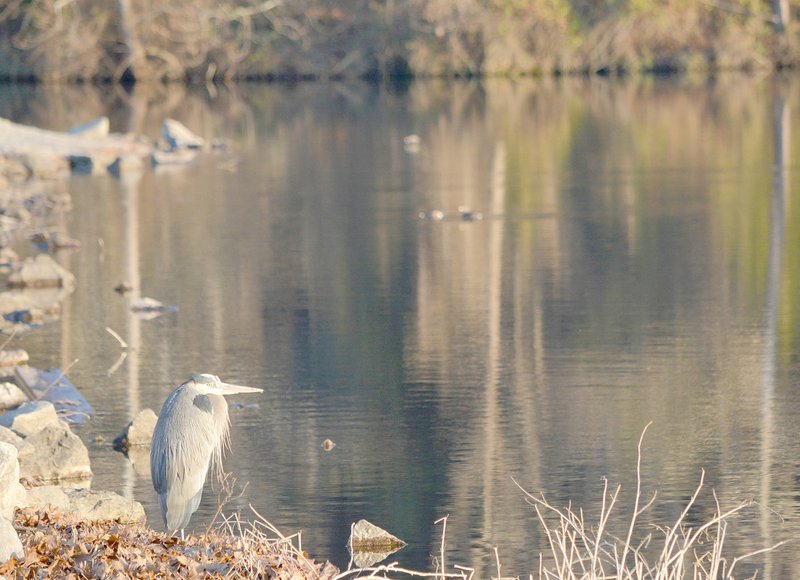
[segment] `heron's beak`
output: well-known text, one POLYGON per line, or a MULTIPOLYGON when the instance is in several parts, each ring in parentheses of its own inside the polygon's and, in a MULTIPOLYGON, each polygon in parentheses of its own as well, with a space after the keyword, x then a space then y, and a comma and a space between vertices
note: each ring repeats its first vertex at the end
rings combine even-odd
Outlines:
POLYGON ((262 393, 263 389, 259 388, 230 384, 221 382, 214 388, 217 390, 217 394, 225 396, 227 395, 247 393, 262 393))

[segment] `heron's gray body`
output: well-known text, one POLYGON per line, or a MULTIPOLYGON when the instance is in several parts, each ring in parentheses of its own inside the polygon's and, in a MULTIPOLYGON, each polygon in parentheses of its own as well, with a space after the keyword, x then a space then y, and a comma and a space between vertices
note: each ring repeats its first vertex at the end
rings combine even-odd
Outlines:
POLYGON ((212 375, 193 375, 170 394, 163 405, 154 432, 151 447, 151 470, 153 485, 158 494, 163 521, 168 531, 173 532, 185 528, 200 503, 207 474, 212 462, 220 471, 222 451, 228 445, 229 421, 227 403, 222 395, 238 392, 260 392, 260 389, 228 385, 212 375))

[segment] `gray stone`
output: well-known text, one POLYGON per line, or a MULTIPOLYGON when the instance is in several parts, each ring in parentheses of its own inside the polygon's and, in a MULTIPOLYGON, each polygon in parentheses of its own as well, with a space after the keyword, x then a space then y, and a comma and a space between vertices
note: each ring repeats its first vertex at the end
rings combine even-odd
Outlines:
POLYGON ((26 506, 26 490, 19 482, 19 472, 18 451, 11 443, 0 442, 0 518, 4 518, 9 520, 13 520, 15 509, 26 506))
POLYGON ((26 438, 26 442, 30 443, 35 449, 35 453, 21 458, 20 464, 21 477, 33 481, 55 481, 71 479, 86 479, 92 476, 87 449, 79 437, 72 433, 68 426, 60 422, 54 425, 48 425, 37 433, 26 438))
POLYGON ((360 567, 368 567, 384 559, 407 544, 403 541, 381 528, 363 519, 355 523, 352 528, 348 546, 355 564, 360 567))
POLYGON ((0 416, 0 426, 6 427, 25 437, 35 434, 47 426, 57 425, 59 422, 54 405, 48 401, 27 401, 18 407, 0 416))
POLYGON ((12 288, 41 288, 54 287, 75 289, 75 278, 73 274, 61 266, 48 254, 40 254, 33 258, 27 258, 18 269, 9 276, 8 285, 12 288))
POLYGON ((12 524, 4 518, 0 518, 0 563, 4 563, 14 557, 21 561, 24 557, 24 550, 21 542, 12 524))
POLYGON ((172 119, 166 119, 162 125, 162 136, 171 150, 182 149, 202 149, 205 144, 205 140, 195 134, 183 124, 176 120, 172 119))
POLYGON ((33 487, 27 490, 27 506, 33 508, 42 510, 55 509, 65 512, 70 509, 70 499, 61 487, 54 485, 43 485, 45 486, 33 487))
POLYGON ((151 443, 153 433, 158 417, 152 409, 147 408, 139 412, 136 416, 124 429, 114 442, 115 448, 122 450, 127 450, 132 447, 143 446, 149 447, 151 443))
POLYGON ((95 119, 86 123, 75 126, 69 129, 68 133, 72 135, 79 136, 83 138, 93 139, 97 138, 108 137, 110 130, 110 122, 108 117, 104 116, 95 119))
POLYGON ((75 489, 65 491, 70 503, 69 509, 82 519, 93 521, 117 521, 124 524, 134 523, 139 524, 145 523, 146 517, 143 507, 140 503, 123 497, 115 493, 106 491, 94 491, 83 489, 75 489))
POLYGON ((28 400, 27 396, 25 394, 16 384, 9 382, 0 383, 0 410, 15 408, 28 400))
POLYGON ((403 541, 381 528, 364 519, 354 523, 351 533, 350 543, 354 548, 360 545, 365 545, 385 547, 400 547, 406 545, 403 541))

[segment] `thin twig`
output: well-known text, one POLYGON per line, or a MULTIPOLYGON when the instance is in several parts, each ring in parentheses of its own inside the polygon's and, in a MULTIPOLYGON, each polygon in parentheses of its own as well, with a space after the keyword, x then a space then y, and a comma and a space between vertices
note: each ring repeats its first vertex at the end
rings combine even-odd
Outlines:
POLYGON ((111 328, 107 326, 106 325, 105 330, 110 334, 118 341, 122 348, 127 349, 128 345, 126 341, 116 332, 111 328))
POLYGON ((626 540, 623 546, 622 556, 618 564, 621 570, 625 568, 627 556, 635 524, 638 517, 642 512, 638 509, 641 495, 641 477, 642 443, 647 430, 652 423, 651 420, 644 428, 640 436, 637 448, 636 492, 634 506, 634 510, 631 519, 626 540))
POLYGON ((0 346, 0 351, 4 350, 15 336, 17 332, 16 326, 15 328, 14 326, 11 333, 6 339, 0 346))
POLYGON ((127 351, 121 351, 120 355, 113 365, 108 369, 107 374, 109 377, 115 373, 123 363, 128 355, 127 351))
POLYGON ((236 495, 234 495, 236 480, 230 473, 225 473, 220 481, 221 487, 220 491, 218 495, 217 507, 214 515, 210 521, 204 533, 207 536, 219 517, 226 505, 231 502, 240 499, 244 494, 250 482, 245 482, 240 492, 236 495))
POLYGON ((446 568, 445 561, 445 541, 447 521, 449 514, 437 520, 433 523, 437 524, 441 522, 443 525, 441 542, 440 549, 440 564, 441 570, 444 574, 446 568))
POLYGON ((60 371, 56 378, 49 383, 42 392, 39 398, 43 398, 49 391, 52 388, 60 382, 66 375, 66 373, 79 361, 78 357, 71 362, 67 365, 66 365, 64 369, 60 371))

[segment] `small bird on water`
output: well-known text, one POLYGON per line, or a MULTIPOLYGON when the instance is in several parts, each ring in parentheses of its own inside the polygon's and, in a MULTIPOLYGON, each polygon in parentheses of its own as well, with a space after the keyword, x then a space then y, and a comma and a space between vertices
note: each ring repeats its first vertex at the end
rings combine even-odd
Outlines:
POLYGON ((209 374, 193 374, 168 396, 159 415, 152 439, 150 460, 153 485, 158 494, 162 517, 167 530, 174 534, 179 530, 182 537, 192 515, 198 508, 209 467, 213 463, 218 473, 222 472, 222 455, 225 448, 229 446, 229 421, 228 408, 224 396, 241 393, 262 393, 263 389, 224 383, 217 376, 209 374))

